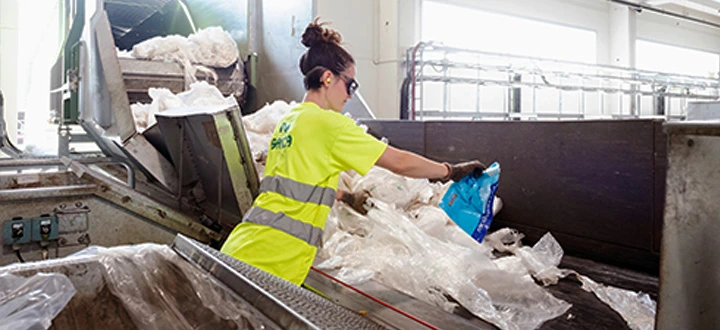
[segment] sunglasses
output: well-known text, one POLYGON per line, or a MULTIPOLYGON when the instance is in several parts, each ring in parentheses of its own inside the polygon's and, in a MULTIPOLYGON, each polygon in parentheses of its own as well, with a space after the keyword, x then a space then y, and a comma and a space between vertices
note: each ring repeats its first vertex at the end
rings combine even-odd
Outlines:
POLYGON ((352 95, 356 92, 359 87, 358 83, 355 79, 343 74, 341 74, 341 76, 346 82, 346 91, 348 95, 352 95))

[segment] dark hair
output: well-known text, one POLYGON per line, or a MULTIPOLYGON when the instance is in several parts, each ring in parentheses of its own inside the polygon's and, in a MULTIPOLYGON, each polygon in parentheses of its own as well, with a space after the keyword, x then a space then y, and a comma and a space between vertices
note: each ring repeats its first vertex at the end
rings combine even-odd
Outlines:
POLYGON ((326 70, 330 70, 333 74, 338 75, 350 66, 355 63, 351 54, 341 46, 342 36, 336 31, 322 26, 328 23, 320 23, 318 17, 306 27, 301 40, 302 44, 308 47, 307 51, 301 56, 299 64, 300 70, 304 76, 304 85, 306 90, 311 90, 316 89, 322 86, 321 77, 326 70))

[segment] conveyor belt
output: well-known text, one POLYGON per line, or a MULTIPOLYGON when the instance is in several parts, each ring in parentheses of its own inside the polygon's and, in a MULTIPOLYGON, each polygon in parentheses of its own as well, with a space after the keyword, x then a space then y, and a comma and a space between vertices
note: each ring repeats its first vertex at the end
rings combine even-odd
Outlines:
POLYGON ((356 313, 339 306, 316 294, 250 266, 179 234, 175 240, 173 247, 180 255, 211 273, 215 277, 253 305, 281 327, 295 329, 383 329, 383 327, 356 313))

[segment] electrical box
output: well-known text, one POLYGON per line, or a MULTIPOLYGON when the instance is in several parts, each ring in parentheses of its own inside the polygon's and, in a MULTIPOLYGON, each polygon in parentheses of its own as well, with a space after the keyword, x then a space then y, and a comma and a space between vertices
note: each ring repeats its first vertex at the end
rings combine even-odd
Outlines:
POLYGON ((9 245, 29 243, 32 237, 31 232, 32 228, 30 219, 16 218, 4 222, 3 227, 3 234, 2 236, 4 245, 9 245))
POLYGON ((41 242, 44 241, 48 241, 57 239, 59 230, 58 222, 58 218, 54 215, 43 215, 39 217, 32 219, 32 240, 41 242))

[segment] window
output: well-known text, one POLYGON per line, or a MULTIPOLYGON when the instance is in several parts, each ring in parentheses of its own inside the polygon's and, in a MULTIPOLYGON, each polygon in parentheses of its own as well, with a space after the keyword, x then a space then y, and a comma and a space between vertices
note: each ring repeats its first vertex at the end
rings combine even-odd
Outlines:
POLYGON ((517 17, 486 12, 465 7, 434 2, 425 0, 422 4, 422 41, 442 41, 445 45, 491 52, 530 56, 588 63, 596 63, 596 33, 592 31, 517 17))
POLYGON ((49 108, 50 70, 58 56, 61 39, 59 15, 63 3, 53 0, 23 1, 15 0, 17 10, 17 27, 11 31, 17 39, 16 48, 13 52, 9 52, 7 57, 3 56, 3 60, 14 60, 15 70, 2 77, 7 82, 13 84, 14 88, 4 91, 6 100, 12 99, 15 109, 8 109, 6 116, 15 115, 17 119, 17 146, 21 149, 31 150, 37 155, 45 155, 57 153, 57 126, 49 123, 49 108))
MULTIPOLYGON (((488 12, 466 7, 425 0, 422 4, 422 25, 421 36, 423 41, 436 41, 448 46, 485 52, 535 57, 592 64, 597 62, 596 32, 588 30, 540 21, 488 12)), ((509 108, 510 96, 508 88, 458 83, 446 85, 431 82, 424 85, 422 100, 423 111, 441 111, 446 118, 466 119, 468 113, 503 113, 509 108)), ((548 89, 535 89, 522 87, 521 108, 523 113, 560 113, 599 112, 598 107, 586 101, 581 93, 567 93, 560 95, 558 90, 548 89)), ((447 75, 494 80, 521 79, 525 82, 527 77, 489 76, 486 71, 463 70, 455 68, 448 70, 447 75)))
MULTIPOLYGON (((717 79, 720 73, 720 54, 696 50, 643 40, 636 40, 636 68, 642 70, 655 71, 687 75, 698 76, 717 79)), ((668 98, 665 101, 665 112, 671 115, 684 115, 688 99, 668 98)), ((641 114, 652 114, 654 111, 654 100, 650 97, 644 96, 641 100, 641 114)))
POLYGON ((636 45, 636 68, 643 70, 655 71, 700 76, 710 78, 717 78, 720 71, 720 54, 701 51, 664 44, 643 40, 637 40, 636 45))

